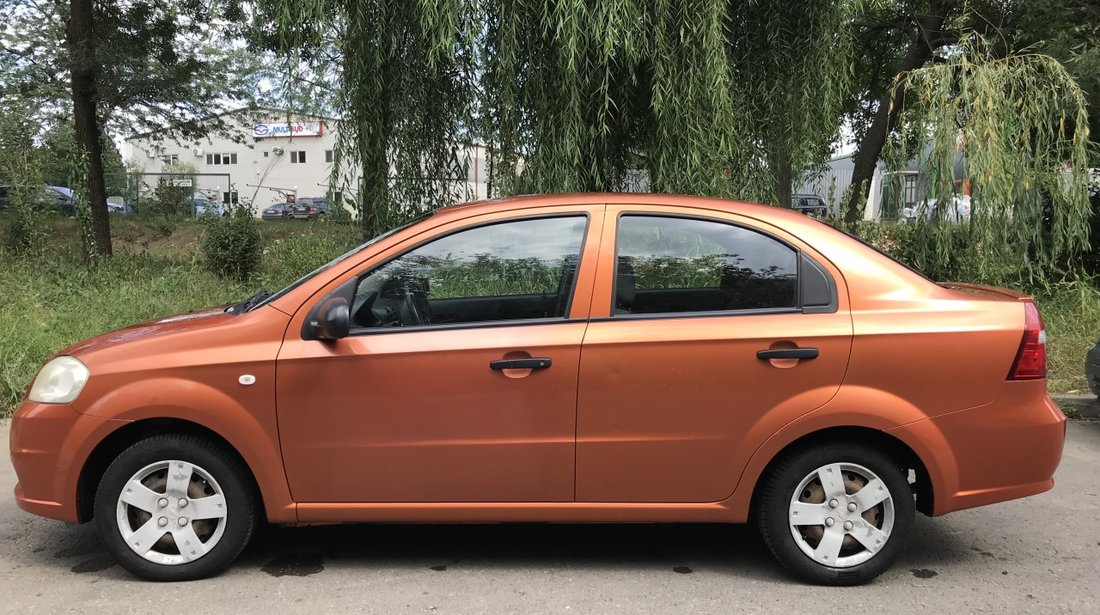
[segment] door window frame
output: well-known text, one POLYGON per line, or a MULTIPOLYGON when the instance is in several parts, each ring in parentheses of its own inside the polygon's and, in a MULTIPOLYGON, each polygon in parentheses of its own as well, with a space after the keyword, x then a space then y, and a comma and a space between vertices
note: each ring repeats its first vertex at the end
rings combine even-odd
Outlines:
MULTIPOLYGON (((496 225, 535 220, 561 218, 584 218, 581 241, 577 255, 578 260, 572 282, 568 290, 569 296, 564 309, 564 315, 559 317, 535 318, 420 325, 393 327, 352 327, 349 337, 463 329, 469 329, 540 325, 587 321, 589 317, 575 318, 570 317, 582 268, 585 262, 584 255, 593 226, 591 212, 584 210, 523 215, 518 217, 489 220, 449 230, 423 239, 363 271, 355 273, 349 280, 356 280, 355 288, 367 276, 412 252, 426 245, 463 232, 496 225)), ((328 297, 330 293, 326 293, 323 297, 328 297)))
POLYGON ((778 314, 797 314, 834 313, 838 311, 839 305, 836 282, 831 273, 814 258, 799 247, 773 233, 755 226, 719 217, 702 214, 689 214, 660 211, 627 210, 617 212, 613 228, 614 240, 610 261, 612 266, 609 316, 592 318, 591 321, 612 321, 742 316, 778 314), (796 265, 795 306, 778 308, 757 308, 633 314, 615 314, 614 303, 618 293, 618 263, 621 222, 623 217, 640 217, 681 219, 722 224, 761 234, 791 249, 795 254, 796 265), (803 306, 804 270, 807 266, 816 268, 824 276, 831 299, 829 305, 803 306))

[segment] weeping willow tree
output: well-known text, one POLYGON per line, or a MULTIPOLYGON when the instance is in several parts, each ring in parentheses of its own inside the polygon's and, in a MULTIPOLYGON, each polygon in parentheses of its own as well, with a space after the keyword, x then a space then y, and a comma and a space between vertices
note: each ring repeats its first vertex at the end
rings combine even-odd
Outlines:
POLYGON ((845 88, 850 64, 841 26, 849 0, 816 0, 799 4, 713 0, 440 0, 267 0, 259 5, 276 25, 278 43, 294 67, 311 61, 311 51, 321 46, 337 47, 342 63, 337 105, 343 114, 339 163, 361 167, 365 231, 376 231, 417 212, 457 199, 446 183, 433 180, 452 160, 456 144, 475 140, 488 145, 490 193, 644 190, 712 195, 781 202, 789 195, 791 181, 824 155, 837 130, 840 91, 845 88))
POLYGON ((762 193, 759 177, 749 172, 753 151, 745 136, 748 126, 726 57, 727 5, 715 1, 523 2, 489 0, 480 6, 487 27, 480 58, 485 69, 483 117, 484 135, 498 155, 492 177, 502 191, 542 192, 637 189, 726 195, 762 193))
POLYGON ((730 64, 734 72, 734 80, 749 122, 753 141, 759 148, 756 158, 765 161, 760 170, 770 181, 766 200, 785 206, 790 206, 792 186, 811 167, 827 159, 838 136, 838 118, 852 83, 852 30, 848 25, 858 4, 831 0, 803 0, 794 11, 788 2, 743 2, 736 6, 733 32, 730 38, 730 64))
POLYGON ((337 180, 345 175, 338 170, 359 168, 363 176, 358 186, 349 187, 358 194, 365 234, 371 235, 425 211, 457 200, 453 182, 441 180, 438 170, 448 168, 461 141, 468 139, 472 114, 474 58, 472 41, 474 5, 467 0, 267 0, 257 4, 258 13, 275 24, 274 38, 288 63, 293 88, 296 69, 338 57, 340 82, 334 85, 335 107, 341 111, 340 135, 335 161, 337 180), (320 48, 333 49, 333 54, 314 54, 320 48))
POLYGON ((1057 281, 1059 276, 1072 275, 1082 254, 1089 249, 1088 157, 1090 144, 1085 96, 1063 66, 1051 57, 1032 53, 994 57, 983 39, 972 34, 947 53, 941 62, 897 76, 894 91, 905 91, 906 101, 885 154, 888 169, 896 170, 915 157, 925 181, 920 182, 916 224, 909 230, 910 260, 923 271, 999 283, 1017 283, 1035 287, 1057 281), (969 218, 956 204, 967 185, 971 194, 969 218))

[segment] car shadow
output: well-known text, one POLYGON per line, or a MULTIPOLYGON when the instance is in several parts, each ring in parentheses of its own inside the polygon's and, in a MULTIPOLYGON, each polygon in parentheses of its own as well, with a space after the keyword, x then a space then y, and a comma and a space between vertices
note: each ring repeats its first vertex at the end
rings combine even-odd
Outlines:
MULTIPOLYGON (((363 571, 425 569, 437 571, 471 569, 568 569, 577 573, 632 570, 646 571, 665 570, 682 574, 705 572, 756 581, 791 582, 786 572, 777 564, 752 526, 713 524, 474 524, 366 524, 291 528, 262 525, 233 567, 234 571, 260 570, 273 576, 309 576, 333 567, 363 571)), ((35 519, 20 542, 29 547, 14 555, 22 564, 50 568, 66 568, 75 573, 95 573, 111 579, 129 576, 115 565, 96 537, 94 524, 75 526, 35 519)), ((964 543, 943 519, 933 521, 918 515, 912 540, 887 578, 898 575, 926 578, 951 567, 968 565, 983 556, 978 550, 964 543)))

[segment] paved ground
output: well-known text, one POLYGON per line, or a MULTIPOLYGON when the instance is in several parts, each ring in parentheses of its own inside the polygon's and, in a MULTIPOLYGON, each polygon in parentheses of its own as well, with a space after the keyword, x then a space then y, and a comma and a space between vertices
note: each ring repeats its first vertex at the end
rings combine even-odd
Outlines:
POLYGON ((1098 613, 1100 604, 1100 422, 1070 424, 1069 439, 1054 491, 1028 499, 928 520, 918 514, 914 544, 891 571, 867 587, 841 589, 808 587, 788 580, 749 528, 721 526, 361 526, 263 530, 230 572, 206 582, 168 585, 136 581, 112 563, 100 547, 90 526, 72 526, 33 517, 19 510, 10 496, 15 480, 7 454, 7 427, 0 427, 0 612, 291 613, 299 612, 580 613, 912 613, 1098 613))

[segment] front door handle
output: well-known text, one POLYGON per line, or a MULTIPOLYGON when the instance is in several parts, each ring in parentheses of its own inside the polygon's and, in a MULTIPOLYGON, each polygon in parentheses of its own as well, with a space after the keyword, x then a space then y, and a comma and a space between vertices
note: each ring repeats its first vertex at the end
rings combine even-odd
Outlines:
POLYGON ((489 363, 490 368, 494 370, 519 369, 545 369, 550 367, 552 362, 550 358, 545 357, 539 358, 510 359, 494 360, 489 363))
POLYGON ((785 348, 761 350, 757 351, 756 355, 758 359, 762 360, 783 359, 802 359, 806 360, 818 358, 819 354, 818 348, 785 348))

